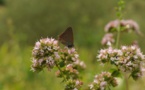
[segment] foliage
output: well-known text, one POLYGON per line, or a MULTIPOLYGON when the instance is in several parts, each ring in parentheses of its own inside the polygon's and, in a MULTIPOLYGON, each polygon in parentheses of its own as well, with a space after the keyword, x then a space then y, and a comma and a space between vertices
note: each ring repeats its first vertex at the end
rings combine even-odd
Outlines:
MULTIPOLYGON (((67 27, 72 26, 74 31, 75 45, 78 49, 78 53, 80 54, 80 58, 87 63, 87 67, 86 71, 82 75, 84 76, 83 81, 87 82, 91 82, 95 74, 102 72, 99 70, 108 70, 109 65, 104 67, 95 62, 96 58, 95 57, 97 52, 96 50, 101 47, 100 40, 104 33, 102 32, 103 28, 107 22, 117 17, 113 15, 115 11, 114 7, 117 3, 116 0, 94 0, 90 1, 86 0, 69 0, 71 1, 65 0, 62 1, 58 0, 5 0, 6 2, 5 6, 0 7, 0 55, 0 90, 33 90, 31 89, 38 90, 61 90, 65 87, 60 82, 62 81, 54 76, 55 71, 51 71, 51 73, 44 71, 38 74, 36 74, 30 71, 30 67, 31 63, 30 61, 32 46, 39 38, 44 37, 50 36, 55 37, 67 27), (10 35, 13 31, 13 36, 10 35)), ((127 0, 126 11, 129 11, 126 13, 125 11, 124 16, 127 18, 131 18, 138 22, 143 33, 145 28, 143 17, 145 16, 144 8, 145 8, 145 0, 127 0)), ((144 48, 145 43, 143 37, 138 37, 136 34, 130 35, 123 33, 120 44, 130 44, 136 37, 139 42, 139 44, 145 53, 145 46, 144 48)), ((144 90, 145 84, 145 77, 135 82, 131 80, 129 80, 131 90, 144 90)), ((121 85, 113 90, 125 90, 124 84, 122 80, 120 80, 121 85)), ((84 86, 88 84, 89 83, 84 83, 84 86)))

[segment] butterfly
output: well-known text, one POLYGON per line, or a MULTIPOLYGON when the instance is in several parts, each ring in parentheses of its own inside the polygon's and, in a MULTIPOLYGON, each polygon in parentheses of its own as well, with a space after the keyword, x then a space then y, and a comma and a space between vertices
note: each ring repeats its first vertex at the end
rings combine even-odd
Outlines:
POLYGON ((58 39, 61 43, 69 48, 70 48, 74 47, 73 34, 73 32, 72 27, 68 27, 63 33, 59 35, 58 39))

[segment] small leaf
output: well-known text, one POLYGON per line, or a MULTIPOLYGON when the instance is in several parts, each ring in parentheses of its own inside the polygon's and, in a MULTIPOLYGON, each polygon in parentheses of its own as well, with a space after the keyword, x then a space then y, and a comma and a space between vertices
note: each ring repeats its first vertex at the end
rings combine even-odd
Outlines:
POLYGON ((140 74, 139 69, 135 70, 131 73, 130 77, 131 76, 134 80, 137 80, 139 78, 138 74, 139 72, 140 74))
POLYGON ((64 61, 62 61, 57 64, 61 67, 64 67, 65 65, 64 61))
POLYGON ((111 75, 115 77, 121 77, 121 74, 119 70, 114 70, 111 75))

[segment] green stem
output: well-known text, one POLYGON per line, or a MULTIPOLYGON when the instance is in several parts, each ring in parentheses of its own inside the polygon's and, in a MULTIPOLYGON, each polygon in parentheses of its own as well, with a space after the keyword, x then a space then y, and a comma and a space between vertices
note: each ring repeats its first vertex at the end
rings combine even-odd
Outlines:
POLYGON ((65 77, 63 72, 57 63, 55 62, 57 68, 59 69, 60 73, 62 73, 62 75, 64 79, 64 81, 68 81, 67 80, 65 77))
POLYGON ((120 21, 122 20, 123 16, 124 2, 125 4, 124 0, 119 0, 118 3, 117 11, 117 15, 119 20, 119 25, 117 29, 117 35, 116 44, 116 48, 120 47, 119 46, 120 34, 121 30, 120 21))
POLYGON ((125 78, 126 90, 129 90, 128 79, 126 72, 124 76, 125 76, 125 78))
POLYGON ((120 34, 121 29, 120 24, 117 29, 117 35, 116 44, 116 48, 120 47, 119 46, 120 34))

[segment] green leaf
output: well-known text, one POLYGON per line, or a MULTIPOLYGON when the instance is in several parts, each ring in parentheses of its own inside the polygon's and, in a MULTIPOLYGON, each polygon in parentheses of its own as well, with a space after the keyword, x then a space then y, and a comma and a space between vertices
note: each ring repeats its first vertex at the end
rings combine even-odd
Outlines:
POLYGON ((115 77, 121 77, 121 74, 119 70, 114 70, 111 75, 115 77))
POLYGON ((137 80, 139 78, 138 73, 140 73, 139 69, 135 70, 132 72, 130 76, 135 80, 137 80))
POLYGON ((61 67, 64 67, 65 65, 64 61, 62 61, 57 64, 61 67))

